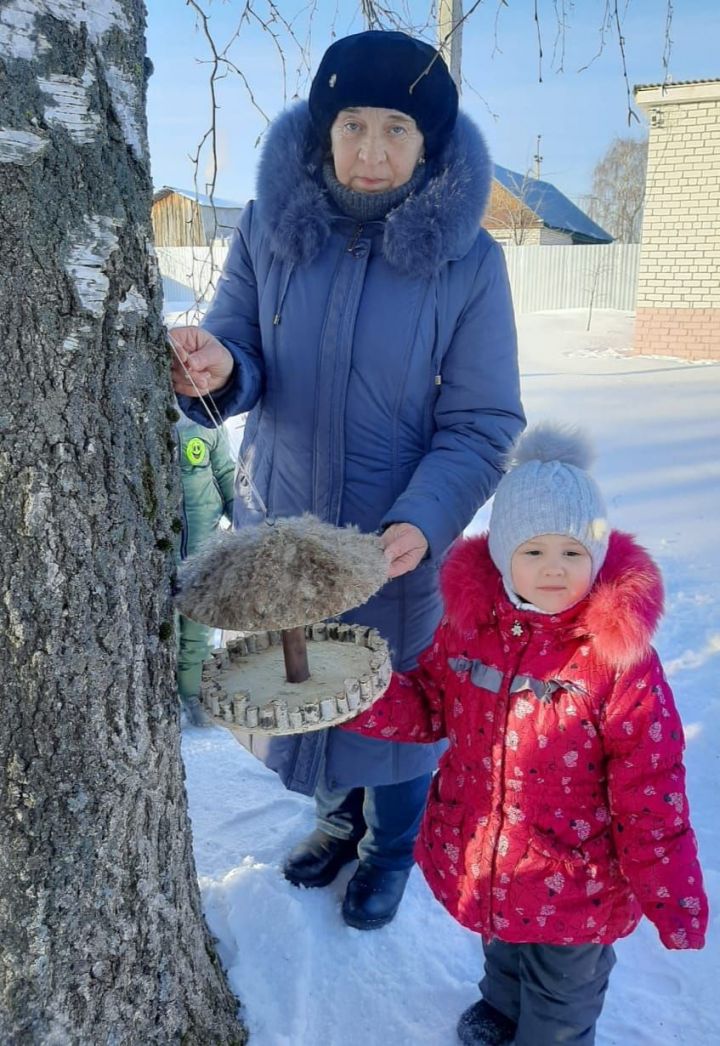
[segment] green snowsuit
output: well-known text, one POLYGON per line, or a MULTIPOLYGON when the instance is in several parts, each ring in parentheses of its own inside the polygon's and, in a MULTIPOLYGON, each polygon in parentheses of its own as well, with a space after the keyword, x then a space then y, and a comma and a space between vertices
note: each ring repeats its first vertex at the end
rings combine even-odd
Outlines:
MULTIPOLYGON (((181 560, 197 551, 212 534, 224 516, 232 523, 234 478, 235 466, 224 430, 210 429, 194 423, 183 416, 176 426, 183 495, 183 528, 179 555, 181 560)), ((178 632, 177 685, 181 702, 199 694, 203 662, 209 654, 211 628, 179 615, 178 632)))

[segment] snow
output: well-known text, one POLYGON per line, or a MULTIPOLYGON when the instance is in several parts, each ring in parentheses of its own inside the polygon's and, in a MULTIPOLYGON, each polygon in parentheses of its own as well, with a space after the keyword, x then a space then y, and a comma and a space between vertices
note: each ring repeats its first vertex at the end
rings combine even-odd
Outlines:
MULTIPOLYGON (((717 912, 720 908, 720 839, 716 799, 720 769, 720 551, 716 522, 720 514, 720 365, 631 356, 633 314, 596 311, 588 334, 584 310, 524 315, 519 318, 524 398, 530 421, 550 416, 587 426, 599 450, 596 473, 609 501, 612 524, 636 533, 663 566, 667 589, 667 612, 657 642, 686 725, 688 788, 712 908, 707 947, 701 952, 664 951, 653 926, 644 920, 636 932, 616 946, 618 958, 598 1031, 597 1046, 657 1046, 660 1042, 705 1046, 718 1042, 716 1003, 720 951, 717 912)), ((206 916, 256 1046, 445 1046, 456 1041, 454 1027, 461 1011, 476 1000, 482 961, 479 938, 457 925, 431 896, 418 869, 414 868, 397 919, 383 929, 365 933, 345 926, 339 913, 344 887, 355 866, 348 866, 334 884, 322 890, 297 889, 284 880, 280 868, 285 855, 313 826, 313 802, 290 792, 225 730, 214 728, 184 730, 183 747, 197 866, 206 916)), ((488 508, 481 511, 470 529, 484 529, 488 508)))

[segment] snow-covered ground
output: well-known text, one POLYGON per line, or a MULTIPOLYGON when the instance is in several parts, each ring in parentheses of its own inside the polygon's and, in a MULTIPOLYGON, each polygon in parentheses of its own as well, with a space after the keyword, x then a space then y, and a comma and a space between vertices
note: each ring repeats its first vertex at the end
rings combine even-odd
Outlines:
MULTIPOLYGON (((720 567, 720 366, 631 356, 632 314, 596 311, 589 334, 584 311, 526 315, 519 318, 524 398, 530 421, 551 417, 587 426, 598 446, 597 476, 607 496, 613 525, 636 533, 661 563, 667 586, 667 613, 657 643, 686 725, 688 786, 711 905, 711 927, 704 952, 665 952, 648 921, 617 947, 618 959, 598 1033, 598 1046, 710 1046, 720 1041, 718 1010, 720 865, 720 567)), ((476 997, 481 968, 480 940, 456 924, 432 898, 417 868, 413 872, 397 919, 380 931, 362 932, 346 927, 339 908, 352 865, 326 890, 299 890, 285 881, 279 868, 286 853, 313 825, 313 802, 289 792, 222 728, 186 729, 183 742, 196 857, 206 914, 256 1046, 451 1046, 457 1017, 476 997)), ((470 529, 483 529, 488 517, 484 508, 470 529)))

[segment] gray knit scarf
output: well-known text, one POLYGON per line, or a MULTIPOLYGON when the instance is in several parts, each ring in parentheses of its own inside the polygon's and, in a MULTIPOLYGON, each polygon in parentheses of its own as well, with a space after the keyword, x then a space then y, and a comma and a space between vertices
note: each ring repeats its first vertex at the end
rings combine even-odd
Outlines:
POLYGON ((336 177, 332 160, 330 157, 323 165, 323 179, 329 194, 342 213, 361 222, 366 222, 385 219, 389 212, 401 204, 409 195, 421 189, 425 182, 426 170, 425 165, 419 164, 408 181, 394 189, 379 193, 365 193, 357 192, 341 184, 336 177))

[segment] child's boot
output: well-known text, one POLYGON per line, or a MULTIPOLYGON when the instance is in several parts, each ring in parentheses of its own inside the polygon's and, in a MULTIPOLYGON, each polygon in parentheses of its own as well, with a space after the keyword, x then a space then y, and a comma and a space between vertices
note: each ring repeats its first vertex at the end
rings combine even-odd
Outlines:
POLYGON ((462 1013, 457 1026, 457 1032, 460 1042, 465 1046, 511 1046, 517 1027, 515 1023, 493 1007, 482 998, 462 1013))
POLYGON ((334 880, 343 866, 355 859, 357 852, 357 839, 342 839, 331 836, 319 829, 315 829, 309 836, 295 847, 286 860, 283 866, 283 873, 286 879, 295 885, 311 888, 327 886, 334 880))
POLYGON ((359 930, 369 930, 379 928, 392 921, 399 907, 411 869, 384 869, 365 862, 361 861, 356 872, 348 883, 342 909, 342 915, 346 924, 359 930))

